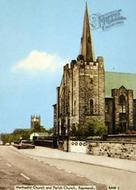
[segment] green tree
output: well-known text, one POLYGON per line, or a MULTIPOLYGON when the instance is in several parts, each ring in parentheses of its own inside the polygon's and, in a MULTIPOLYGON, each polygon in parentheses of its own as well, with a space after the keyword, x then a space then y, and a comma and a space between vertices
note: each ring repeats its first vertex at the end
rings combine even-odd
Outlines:
POLYGON ((51 134, 52 130, 52 129, 47 130, 47 129, 42 126, 41 125, 39 129, 36 128, 35 130, 35 128, 25 129, 20 128, 16 129, 11 133, 5 133, 1 134, 1 139, 4 143, 19 142, 20 142, 21 139, 26 139, 26 140, 30 138, 30 134, 34 132, 39 132, 43 133, 45 132, 51 134))
POLYGON ((107 133, 107 131, 105 125, 100 121, 96 119, 86 119, 85 122, 76 126, 72 126, 71 136, 81 137, 86 138, 90 136, 101 136, 107 133))
POLYGON ((30 129, 15 129, 11 135, 15 136, 14 137, 14 141, 18 141, 22 138, 23 139, 29 139, 30 135, 30 129))
POLYGON ((54 132, 54 128, 49 128, 47 131, 49 135, 52 135, 54 132))
POLYGON ((37 133, 40 132, 38 133, 43 132, 41 133, 47 132, 47 129, 42 126, 38 127, 40 128, 32 128, 30 129, 30 133, 37 132, 37 133))

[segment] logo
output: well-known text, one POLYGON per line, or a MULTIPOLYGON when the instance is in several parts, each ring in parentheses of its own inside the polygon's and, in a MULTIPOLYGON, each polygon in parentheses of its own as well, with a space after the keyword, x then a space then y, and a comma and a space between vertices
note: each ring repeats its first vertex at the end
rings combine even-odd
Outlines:
POLYGON ((105 14, 103 14, 97 13, 92 15, 91 20, 92 23, 91 24, 93 30, 95 30, 102 29, 100 30, 105 31, 115 26, 119 25, 124 24, 124 22, 127 18, 122 16, 121 14, 122 10, 120 9, 118 10, 112 11, 105 14))

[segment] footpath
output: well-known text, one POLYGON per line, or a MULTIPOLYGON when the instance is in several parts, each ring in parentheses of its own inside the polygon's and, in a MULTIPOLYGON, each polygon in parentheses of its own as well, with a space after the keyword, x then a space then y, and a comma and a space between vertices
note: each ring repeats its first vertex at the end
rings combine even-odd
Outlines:
POLYGON ((22 149, 17 151, 19 151, 33 157, 45 158, 54 159, 64 160, 77 162, 82 163, 83 163, 100 166, 104 167, 113 168, 121 170, 123 170, 131 172, 136 173, 136 161, 122 159, 112 158, 101 156, 94 156, 86 154, 81 153, 65 152, 62 151, 57 149, 53 149, 45 147, 38 147, 38 146, 34 149, 22 149))

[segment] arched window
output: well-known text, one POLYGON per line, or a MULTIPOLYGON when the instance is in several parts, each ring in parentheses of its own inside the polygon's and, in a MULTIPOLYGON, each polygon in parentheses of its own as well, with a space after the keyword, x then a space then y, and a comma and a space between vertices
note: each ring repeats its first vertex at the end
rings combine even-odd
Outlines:
POLYGON ((93 78, 91 78, 90 81, 91 84, 93 84, 93 78))
POLYGON ((107 102, 105 105, 105 112, 108 113, 109 113, 109 104, 107 102))
POLYGON ((123 96, 122 94, 119 98, 120 111, 121 113, 125 113, 126 111, 126 102, 124 94, 123 96))
POLYGON ((94 110, 93 112, 94 108, 94 104, 93 99, 90 99, 90 115, 93 115, 94 110))

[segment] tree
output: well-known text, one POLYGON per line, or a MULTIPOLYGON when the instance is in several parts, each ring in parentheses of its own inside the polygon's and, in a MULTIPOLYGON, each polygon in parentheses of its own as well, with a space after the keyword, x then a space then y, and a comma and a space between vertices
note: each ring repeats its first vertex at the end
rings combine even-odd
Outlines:
POLYGON ((52 129, 47 129, 42 126, 41 125, 39 129, 37 128, 24 129, 20 128, 16 129, 11 133, 5 133, 1 134, 1 139, 4 143, 19 142, 20 142, 21 138, 22 139, 28 140, 30 138, 30 134, 34 132, 38 132, 52 134, 53 129, 51 128, 52 129))
POLYGON ((21 138, 24 139, 29 139, 31 131, 29 130, 31 129, 15 129, 11 135, 13 135, 15 140, 15 141, 19 141, 21 138))
POLYGON ((90 136, 101 136, 107 133, 106 127, 105 127, 104 123, 103 123, 97 119, 92 119, 93 118, 89 119, 86 119, 84 123, 80 124, 79 124, 76 126, 72 126, 71 131, 71 136, 81 137, 86 138, 90 136))
POLYGON ((47 131, 49 135, 52 135, 54 132, 54 128, 49 128, 47 131))
POLYGON ((24 139, 29 139, 31 133, 31 129, 22 129, 18 128, 20 129, 16 129, 11 133, 6 133, 8 134, 4 133, 6 134, 1 134, 1 138, 4 143, 19 142, 21 138, 24 139))
POLYGON ((40 133, 41 131, 42 133, 47 132, 47 129, 43 127, 45 126, 40 126, 37 128, 35 127, 30 129, 31 133, 35 132, 39 133, 38 132, 40 133))

